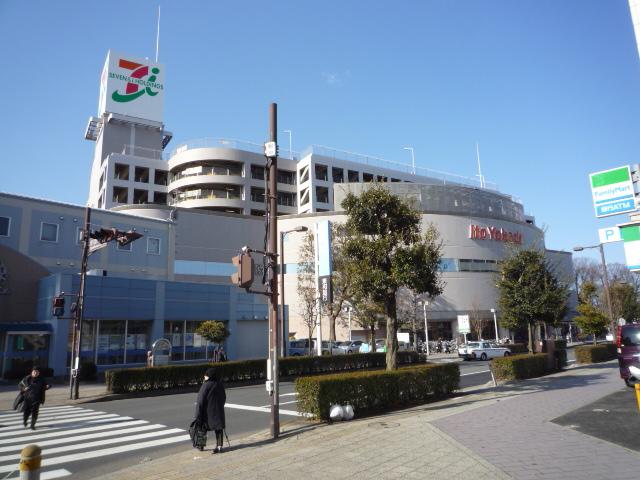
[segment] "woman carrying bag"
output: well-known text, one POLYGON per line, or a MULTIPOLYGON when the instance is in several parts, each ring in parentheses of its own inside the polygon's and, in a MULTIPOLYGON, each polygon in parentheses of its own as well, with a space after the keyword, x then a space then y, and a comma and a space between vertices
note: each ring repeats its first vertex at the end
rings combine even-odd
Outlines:
POLYGON ((208 368, 203 379, 205 380, 198 393, 195 416, 195 426, 202 426, 208 430, 214 430, 216 438, 216 446, 212 453, 218 453, 222 452, 224 431, 225 427, 225 416, 224 407, 226 400, 226 395, 223 383, 214 368, 208 368))

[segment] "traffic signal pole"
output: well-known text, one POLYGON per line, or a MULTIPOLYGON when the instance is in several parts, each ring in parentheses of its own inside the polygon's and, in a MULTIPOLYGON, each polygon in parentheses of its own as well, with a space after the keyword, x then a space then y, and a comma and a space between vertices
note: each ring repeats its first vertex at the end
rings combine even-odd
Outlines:
POLYGON ((87 266, 88 262, 90 239, 90 230, 91 208, 87 207, 85 213, 85 226, 83 232, 83 245, 80 275, 80 285, 76 309, 74 315, 74 325, 70 372, 70 399, 79 399, 79 383, 80 359, 82 327, 84 316, 84 300, 87 266))
POLYGON ((279 420, 279 383, 278 352, 279 338, 278 315, 278 277, 276 272, 277 258, 277 170, 277 103, 272 103, 269 110, 270 124, 270 136, 269 140, 276 148, 270 151, 267 164, 269 179, 268 190, 267 194, 269 203, 268 216, 268 242, 267 253, 269 270, 267 276, 269 284, 269 367, 270 371, 268 376, 271 381, 271 389, 270 394, 271 402, 271 417, 270 426, 272 439, 278 438, 280 429, 279 420))

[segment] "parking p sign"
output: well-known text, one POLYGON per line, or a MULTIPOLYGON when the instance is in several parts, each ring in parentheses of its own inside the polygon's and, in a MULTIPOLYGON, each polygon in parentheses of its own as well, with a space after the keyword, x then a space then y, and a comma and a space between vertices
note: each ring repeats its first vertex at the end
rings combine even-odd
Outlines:
POLYGON ((607 243, 623 241, 620 232, 620 228, 616 226, 613 227, 605 228, 598 230, 599 235, 600 243, 607 243))

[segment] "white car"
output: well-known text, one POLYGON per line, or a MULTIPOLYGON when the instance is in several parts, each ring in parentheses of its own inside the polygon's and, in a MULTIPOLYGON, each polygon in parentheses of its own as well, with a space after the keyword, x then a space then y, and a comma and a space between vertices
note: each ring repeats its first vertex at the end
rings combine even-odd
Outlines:
POLYGON ((458 356, 464 358, 464 360, 472 360, 476 359, 485 360, 492 358, 508 356, 512 353, 508 348, 500 347, 494 343, 492 343, 485 341, 481 341, 477 342, 471 342, 461 345, 458 349, 458 356))

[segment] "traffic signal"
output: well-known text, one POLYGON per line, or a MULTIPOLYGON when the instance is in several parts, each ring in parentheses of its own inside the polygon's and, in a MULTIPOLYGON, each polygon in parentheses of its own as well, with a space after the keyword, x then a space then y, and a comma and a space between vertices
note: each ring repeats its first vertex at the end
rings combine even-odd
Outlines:
POLYGON ((58 317, 63 317, 64 315, 65 300, 64 296, 60 295, 53 298, 53 303, 52 308, 53 312, 53 316, 58 317))
POLYGON ((232 258, 232 261, 237 270, 231 277, 232 282, 239 287, 247 289, 251 287, 254 279, 254 262, 249 253, 241 253, 241 254, 232 258))
POLYGON ((128 232, 117 231, 117 236, 116 240, 120 246, 124 246, 142 237, 143 235, 132 230, 126 231, 128 232))

